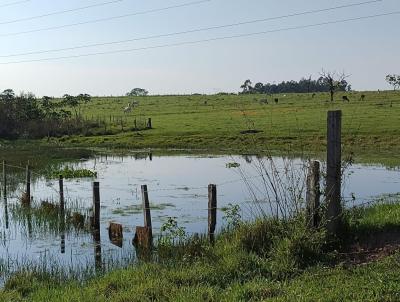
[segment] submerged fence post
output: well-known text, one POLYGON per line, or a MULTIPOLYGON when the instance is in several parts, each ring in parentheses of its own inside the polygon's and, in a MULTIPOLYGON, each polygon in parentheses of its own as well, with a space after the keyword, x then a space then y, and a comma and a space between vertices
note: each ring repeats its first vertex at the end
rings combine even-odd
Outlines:
POLYGON ((208 187, 208 233, 210 242, 213 243, 215 238, 214 233, 215 233, 217 214, 217 196, 216 185, 211 183, 208 187))
POLYGON ((306 202, 307 218, 307 223, 309 227, 313 228, 317 228, 320 222, 320 163, 317 161, 312 161, 309 168, 307 178, 306 202))
POLYGON ((341 206, 341 128, 342 112, 339 110, 328 112, 327 129, 327 167, 326 190, 327 210, 326 214, 327 222, 327 229, 329 233, 336 234, 339 228, 341 220, 340 216, 342 211, 341 206))
POLYGON ((93 215, 94 213, 93 219, 92 226, 95 231, 99 231, 100 227, 100 187, 99 182, 93 182, 93 215))
POLYGON ((3 197, 6 202, 7 199, 7 183, 6 166, 6 162, 4 159, 3 161, 2 173, 3 175, 3 197))

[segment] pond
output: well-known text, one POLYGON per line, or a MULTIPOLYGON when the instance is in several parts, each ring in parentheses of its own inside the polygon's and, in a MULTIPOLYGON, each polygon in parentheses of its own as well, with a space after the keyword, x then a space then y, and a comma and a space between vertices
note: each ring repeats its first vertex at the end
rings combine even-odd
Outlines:
MULTIPOLYGON (((97 156, 93 158, 65 164, 71 167, 89 169, 97 172, 97 180, 100 184, 101 215, 100 238, 94 238, 86 226, 85 217, 90 215, 92 204, 92 183, 94 179, 88 178, 64 180, 64 192, 68 217, 62 228, 59 219, 47 219, 47 214, 57 211, 56 205, 59 199, 58 179, 48 179, 42 174, 32 171, 33 177, 31 191, 36 209, 27 211, 20 204, 20 198, 24 190, 24 171, 16 172, 12 177, 16 185, 10 186, 6 202, 2 200, 0 210, 0 268, 3 274, 0 278, 5 278, 8 272, 27 266, 35 266, 45 270, 60 270, 66 267, 68 271, 92 272, 100 262, 105 267, 122 266, 135 260, 135 252, 132 242, 135 232, 135 227, 143 225, 143 213, 141 205, 141 185, 146 184, 148 188, 153 226, 153 233, 158 234, 161 226, 170 217, 175 217, 178 225, 184 227, 187 234, 207 233, 208 197, 208 184, 216 184, 218 205, 217 222, 217 229, 221 229, 226 223, 223 210, 233 204, 239 205, 242 219, 249 220, 254 219, 261 214, 272 214, 275 208, 270 202, 272 198, 267 191, 274 185, 280 190, 291 189, 301 200, 304 196, 305 161, 297 158, 293 159, 276 157, 269 159, 252 156, 154 156, 148 153, 144 156, 136 154, 131 156, 97 156), (108 227, 111 221, 123 224, 123 241, 117 244, 109 240, 108 227), (265 171, 271 172, 272 181, 265 180, 265 171), (40 207, 42 201, 47 201, 44 206, 40 207)), ((400 170, 382 166, 354 164, 345 171, 343 198, 348 206, 360 205, 374 200, 385 194, 395 194, 400 191, 400 170)))

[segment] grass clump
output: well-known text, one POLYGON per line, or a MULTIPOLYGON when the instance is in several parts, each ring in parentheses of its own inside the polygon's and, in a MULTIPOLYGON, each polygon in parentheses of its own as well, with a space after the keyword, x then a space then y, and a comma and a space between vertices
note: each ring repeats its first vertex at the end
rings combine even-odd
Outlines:
POLYGON ((66 166, 65 168, 48 171, 47 176, 49 178, 57 178, 61 175, 62 177, 66 179, 83 178, 96 178, 97 176, 97 172, 89 170, 90 169, 77 169, 72 167, 66 166))

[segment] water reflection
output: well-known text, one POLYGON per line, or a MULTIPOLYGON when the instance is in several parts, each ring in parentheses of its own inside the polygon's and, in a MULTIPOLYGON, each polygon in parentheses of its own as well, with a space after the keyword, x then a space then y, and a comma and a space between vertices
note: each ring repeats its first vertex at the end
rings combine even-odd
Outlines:
MULTIPOLYGON (((207 197, 208 184, 216 182, 218 195, 217 232, 224 222, 222 209, 231 203, 240 205, 241 215, 244 219, 252 219, 260 213, 254 202, 256 199, 266 212, 272 213, 280 210, 260 201, 266 200, 267 188, 259 176, 257 168, 258 159, 254 156, 155 156, 149 153, 122 157, 102 156, 76 163, 76 167, 96 170, 101 187, 101 198, 99 227, 93 232, 87 214, 93 206, 92 179, 64 180, 63 184, 65 203, 65 208, 61 205, 59 179, 47 180, 40 175, 32 174, 32 195, 35 201, 29 208, 21 208, 19 198, 24 190, 24 174, 17 171, 8 178, 14 182, 9 187, 9 198, 5 199, 0 209, 1 213, 0 228, 3 234, 2 239, 5 248, 0 250, 0 259, 14 259, 23 257, 35 262, 44 251, 56 259, 58 265, 84 268, 92 265, 97 270, 104 269, 105 263, 122 262, 135 252, 131 243, 137 226, 144 225, 140 185, 148 184, 153 229, 156 236, 161 226, 169 217, 176 217, 179 226, 183 226, 188 234, 207 233, 208 202, 207 197), (106 231, 111 221, 123 225, 123 237, 116 240, 106 231), (45 201, 56 206, 44 205, 40 201, 45 201), (249 182, 254 190, 249 190, 249 182), (49 214, 55 217, 48 220, 49 214)), ((354 165, 347 171, 346 184, 342 197, 351 205, 362 203, 374 196, 386 193, 398 193, 400 174, 398 170, 389 170, 381 166, 354 165)), ((282 170, 289 168, 285 163, 289 159, 273 158, 276 168, 282 170)), ((293 159, 293 165, 301 171, 304 163, 301 159, 293 159)))

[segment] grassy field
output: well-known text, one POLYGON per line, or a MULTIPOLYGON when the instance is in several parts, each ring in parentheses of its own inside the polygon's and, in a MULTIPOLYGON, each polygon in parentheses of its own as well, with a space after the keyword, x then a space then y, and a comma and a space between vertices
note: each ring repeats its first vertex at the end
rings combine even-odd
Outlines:
POLYGON ((347 227, 343 234, 341 250, 326 252, 326 235, 322 232, 311 232, 298 225, 303 222, 296 220, 288 223, 266 220, 243 225, 218 237, 215 246, 211 246, 204 241, 193 240, 184 246, 172 247, 166 246, 162 251, 164 256, 157 262, 142 262, 139 266, 116 270, 83 283, 72 281, 61 281, 49 275, 23 271, 7 281, 4 290, 0 291, 0 301, 398 301, 400 297, 400 253, 395 251, 394 243, 399 243, 400 225, 400 204, 380 204, 361 209, 349 211, 346 216, 347 227), (384 248, 380 244, 371 245, 371 238, 388 239, 381 236, 383 232, 397 234, 397 241, 391 242, 387 240, 384 248), (357 242, 359 246, 357 250, 345 241, 357 242))
POLYGON ((133 98, 140 103, 131 113, 124 114, 123 109, 132 99, 124 97, 94 98, 91 103, 84 105, 79 109, 84 116, 90 119, 104 121, 106 125, 84 135, 52 139, 51 143, 58 145, 140 149, 146 148, 161 149, 192 149, 219 152, 253 152, 272 150, 282 150, 319 152, 325 150, 326 120, 327 110, 343 109, 343 142, 346 151, 354 151, 361 155, 377 156, 389 159, 400 150, 400 92, 365 92, 337 93, 335 103, 328 102, 328 94, 320 93, 313 98, 311 94, 293 94, 269 96, 257 95, 225 95, 205 96, 201 95, 185 96, 155 96, 133 98), (148 118, 152 118, 154 130, 132 131, 135 119, 141 125, 148 118), (342 102, 341 97, 346 94, 351 102, 342 102), (259 130, 259 133, 240 133, 247 130, 259 130), (365 94, 365 101, 361 100, 361 94, 365 94), (273 102, 275 98, 279 99, 278 103, 273 102), (262 103, 267 98, 268 104, 262 103))

